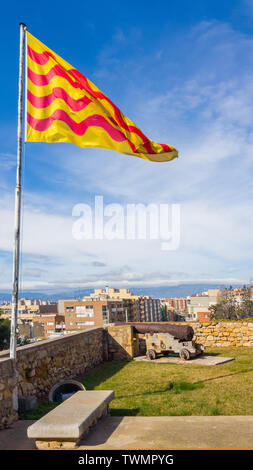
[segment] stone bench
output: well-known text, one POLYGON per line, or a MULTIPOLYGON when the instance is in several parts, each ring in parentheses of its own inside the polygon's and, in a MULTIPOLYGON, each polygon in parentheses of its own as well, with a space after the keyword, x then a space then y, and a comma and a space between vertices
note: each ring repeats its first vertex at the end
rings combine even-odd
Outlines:
POLYGON ((93 390, 91 391, 79 391, 77 392, 43 417, 28 427, 27 432, 28 437, 36 439, 36 448, 43 449, 72 448, 76 446, 81 437, 88 432, 89 428, 95 425, 99 418, 106 415, 108 411, 110 401, 114 398, 114 391, 101 391, 93 390))

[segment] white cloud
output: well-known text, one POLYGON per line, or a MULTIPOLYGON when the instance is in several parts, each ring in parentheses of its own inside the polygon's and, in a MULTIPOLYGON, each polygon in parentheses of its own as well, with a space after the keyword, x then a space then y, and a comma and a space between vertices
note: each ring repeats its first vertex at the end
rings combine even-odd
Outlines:
MULTIPOLYGON (((124 104, 130 117, 153 139, 176 146, 181 154, 179 159, 168 163, 158 164, 104 150, 81 149, 66 145, 27 147, 29 171, 34 171, 40 183, 25 191, 25 207, 23 241, 24 260, 29 255, 34 258, 24 264, 22 284, 28 288, 47 288, 60 285, 93 286, 109 283, 116 285, 161 285, 179 282, 205 281, 216 282, 247 282, 251 276, 253 223, 251 206, 253 137, 251 129, 253 118, 253 63, 245 51, 252 47, 253 39, 232 30, 230 26, 216 22, 202 22, 180 39, 175 55, 167 54, 170 41, 158 43, 156 50, 147 51, 142 60, 142 67, 151 64, 145 75, 137 67, 133 70, 131 56, 118 77, 120 50, 129 44, 133 47, 134 32, 129 39, 125 31, 120 29, 100 53, 98 75, 107 69, 110 61, 109 77, 104 75, 105 87, 117 77, 125 92, 118 96, 109 96, 119 104, 124 104), (105 203, 180 203, 182 210, 182 224, 181 243, 177 252, 161 252, 160 241, 74 241, 71 234, 72 224, 71 210, 75 203, 93 203, 95 194, 104 196, 105 203), (157 76, 150 61, 151 56, 159 59, 160 74, 158 87, 156 80, 157 76), (180 75, 176 81, 169 71, 169 59, 177 64, 176 74, 180 75), (192 49, 192 65, 186 55, 185 63, 179 63, 187 48, 188 53, 192 49), (227 274, 236 270, 236 279, 227 278, 227 274), (129 68, 129 75, 124 74, 129 68)), ((5 184, 0 211, 1 228, 0 237, 0 249, 11 253, 13 233, 13 202, 9 189, 5 184)), ((0 266, 8 275, 0 279, 2 289, 11 283, 11 264, 3 259, 0 266)), ((3 168, 5 176, 11 168, 3 168)))

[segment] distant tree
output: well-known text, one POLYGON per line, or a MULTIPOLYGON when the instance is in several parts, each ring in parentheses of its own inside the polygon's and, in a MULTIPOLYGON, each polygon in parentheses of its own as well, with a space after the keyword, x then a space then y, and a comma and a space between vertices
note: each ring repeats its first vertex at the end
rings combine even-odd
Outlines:
POLYGON ((9 319, 0 319, 0 350, 7 349, 9 348, 10 340, 10 327, 11 323, 9 319))
POLYGON ((224 288, 222 292, 220 297, 220 301, 215 305, 209 307, 210 314, 210 318, 216 320, 220 319, 235 320, 239 320, 244 318, 253 317, 253 302, 251 298, 250 289, 245 286, 244 285, 241 303, 236 299, 236 295, 233 291, 232 285, 228 288, 224 288))
POLYGON ((19 346, 23 346, 31 343, 31 342, 30 338, 25 336, 26 337, 22 336, 18 336, 17 341, 17 345, 19 346))
MULTIPOLYGON (((0 350, 4 350, 9 348, 10 344, 10 339, 11 323, 9 319, 1 319, 0 317, 0 350)), ((30 343, 31 342, 29 338, 28 337, 18 336, 17 339, 17 346, 23 346, 30 343)))
POLYGON ((242 295, 242 300, 240 306, 241 312, 241 316, 242 318, 253 317, 253 301, 251 297, 251 295, 250 288, 246 288, 246 286, 244 286, 244 291, 242 295))

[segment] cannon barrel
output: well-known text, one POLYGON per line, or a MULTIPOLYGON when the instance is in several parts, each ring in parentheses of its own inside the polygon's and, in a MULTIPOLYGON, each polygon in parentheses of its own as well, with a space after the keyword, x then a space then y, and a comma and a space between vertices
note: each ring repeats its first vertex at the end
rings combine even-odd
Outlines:
POLYGON ((181 325, 154 323, 127 323, 133 326, 135 332, 142 333, 142 334, 149 333, 168 333, 174 337, 174 338, 179 339, 185 341, 191 341, 194 335, 194 331, 192 327, 188 325, 181 325))

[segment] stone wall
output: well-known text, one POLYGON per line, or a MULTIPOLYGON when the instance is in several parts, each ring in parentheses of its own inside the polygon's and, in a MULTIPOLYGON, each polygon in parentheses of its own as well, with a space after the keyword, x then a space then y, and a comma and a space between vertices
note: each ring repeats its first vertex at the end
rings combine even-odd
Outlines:
POLYGON ((253 347, 253 322, 234 321, 232 322, 217 322, 199 323, 191 323, 191 325, 194 329, 196 342, 201 343, 206 347, 217 347, 242 346, 253 347))
POLYGON ((73 378, 84 373, 103 361, 106 353, 106 343, 105 339, 106 331, 101 328, 92 329, 60 337, 55 339, 51 339, 21 347, 17 349, 17 362, 18 376, 16 377, 13 370, 13 362, 7 356, 8 352, 5 351, 0 353, 0 429, 7 426, 17 418, 17 413, 13 411, 12 400, 13 390, 17 383, 19 397, 26 395, 34 395, 40 400, 47 399, 50 389, 58 382, 68 378, 73 378))
POLYGON ((243 346, 253 346, 253 322, 235 321, 211 321, 207 322, 167 322, 171 324, 191 325, 195 334, 193 338, 197 343, 201 343, 206 347, 223 347, 236 346, 234 347, 243 346))
POLYGON ((129 325, 110 325, 107 327, 108 339, 108 360, 129 360, 133 358, 135 354, 135 350, 134 346, 135 340, 133 333, 133 328, 129 325))
POLYGON ((18 413, 13 409, 12 396, 13 390, 17 382, 16 376, 14 375, 13 364, 12 359, 5 359, 0 362, 0 429, 7 427, 14 421, 18 419, 18 413))

